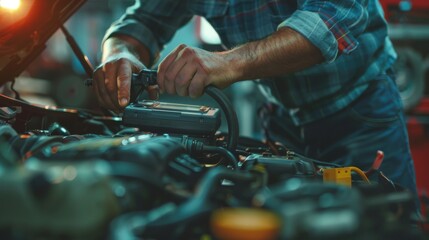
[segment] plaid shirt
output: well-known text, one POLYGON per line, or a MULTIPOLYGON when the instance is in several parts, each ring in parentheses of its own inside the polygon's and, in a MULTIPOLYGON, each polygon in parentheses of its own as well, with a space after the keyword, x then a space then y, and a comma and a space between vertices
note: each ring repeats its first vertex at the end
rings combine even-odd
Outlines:
POLYGON ((283 106, 295 124, 300 125, 317 120, 344 108, 363 93, 370 81, 376 80, 378 75, 387 70, 393 63, 396 57, 391 43, 387 36, 387 28, 380 5, 377 0, 333 0, 329 1, 313 0, 205 0, 161 0, 151 1, 137 0, 135 5, 129 8, 122 18, 113 24, 106 34, 105 39, 116 34, 124 34, 133 36, 150 49, 152 58, 172 37, 177 29, 186 23, 195 15, 204 16, 217 31, 224 45, 230 48, 247 42, 261 39, 266 37, 282 27, 288 27, 297 31, 319 48, 325 58, 325 62, 295 73, 271 79, 258 80, 267 100, 283 106))

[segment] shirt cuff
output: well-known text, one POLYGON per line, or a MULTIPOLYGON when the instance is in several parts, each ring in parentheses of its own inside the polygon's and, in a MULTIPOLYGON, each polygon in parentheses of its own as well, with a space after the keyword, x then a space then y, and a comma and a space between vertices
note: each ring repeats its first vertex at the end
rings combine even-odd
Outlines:
POLYGON ((119 22, 114 23, 107 31, 104 37, 102 42, 104 43, 105 40, 116 35, 127 35, 137 40, 142 44, 148 48, 150 56, 150 63, 152 64, 155 59, 155 56, 159 53, 160 49, 155 37, 151 31, 145 26, 136 21, 131 19, 127 19, 119 22))
POLYGON ((278 29, 284 27, 288 27, 300 33, 319 49, 327 62, 333 62, 336 58, 338 54, 338 43, 334 35, 328 28, 324 22, 317 13, 312 12, 308 11, 297 10, 293 15, 278 25, 278 29))

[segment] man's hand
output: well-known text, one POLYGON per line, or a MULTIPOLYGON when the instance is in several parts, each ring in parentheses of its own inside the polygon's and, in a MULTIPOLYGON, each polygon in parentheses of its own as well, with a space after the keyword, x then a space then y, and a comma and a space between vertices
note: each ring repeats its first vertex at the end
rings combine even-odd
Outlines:
POLYGON ((225 54, 209 52, 198 48, 189 47, 182 44, 170 53, 160 64, 158 68, 158 73, 157 80, 161 92, 166 92, 170 94, 177 94, 181 96, 189 96, 194 98, 202 95, 206 86, 211 84, 223 89, 236 81, 236 75, 231 66, 229 60, 225 54))
POLYGON ((212 53, 201 49, 189 47, 185 45, 180 45, 165 58, 158 68, 158 84, 161 90, 173 94, 195 97, 202 95, 205 87, 211 84, 220 88, 224 88, 238 81, 253 79, 276 77, 299 71, 324 61, 323 57, 320 50, 299 33, 292 29, 284 27, 264 39, 244 44, 228 51, 212 53))
POLYGON ((117 54, 108 57, 105 62, 96 69, 94 73, 94 78, 93 87, 98 100, 101 106, 118 112, 128 104, 130 97, 131 76, 133 72, 138 72, 145 67, 136 57, 129 53, 124 52, 117 54))
MULTIPOLYGON (((134 39, 127 36, 121 36, 107 39, 103 46, 103 56, 102 63, 95 71, 93 77, 93 86, 95 94, 101 106, 114 111, 119 112, 129 104, 130 98, 131 78, 133 73, 137 73, 146 67, 138 58, 137 55, 143 60, 148 60, 148 51, 134 39)), ((157 98, 158 90, 156 86, 148 88, 149 97, 153 99, 157 98)))

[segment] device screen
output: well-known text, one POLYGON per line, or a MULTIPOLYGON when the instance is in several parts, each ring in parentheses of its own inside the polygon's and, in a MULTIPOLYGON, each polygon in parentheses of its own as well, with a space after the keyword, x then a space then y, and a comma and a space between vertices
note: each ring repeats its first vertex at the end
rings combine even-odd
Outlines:
POLYGON ((194 105, 182 104, 153 101, 141 101, 143 102, 138 102, 143 106, 149 108, 153 108, 167 110, 185 111, 190 112, 208 112, 210 108, 206 106, 194 105))

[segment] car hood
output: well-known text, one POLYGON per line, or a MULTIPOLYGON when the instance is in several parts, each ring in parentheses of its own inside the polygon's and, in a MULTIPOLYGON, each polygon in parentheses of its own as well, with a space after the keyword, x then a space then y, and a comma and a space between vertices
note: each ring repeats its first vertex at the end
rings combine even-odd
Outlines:
MULTIPOLYGON (((86 0, 7 0, 10 2, 16 2, 21 3, 17 9, 9 9, 4 4, 0 4, 0 85, 12 80, 24 71, 33 60, 42 52, 45 47, 46 42, 64 22, 86 2, 86 0)), ((8 2, 5 0, 0 2, 3 3, 8 2)))

